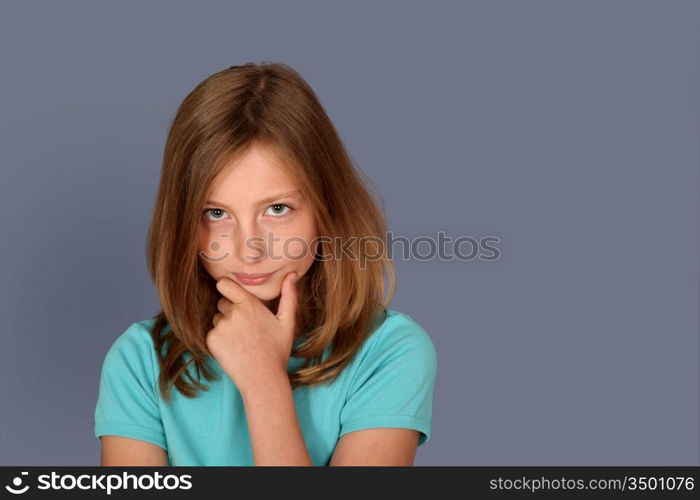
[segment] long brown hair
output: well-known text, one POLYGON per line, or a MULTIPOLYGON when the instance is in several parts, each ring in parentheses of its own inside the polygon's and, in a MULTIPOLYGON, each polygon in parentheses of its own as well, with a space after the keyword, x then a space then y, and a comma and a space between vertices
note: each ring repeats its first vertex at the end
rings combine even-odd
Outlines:
POLYGON ((199 379, 200 372, 209 382, 217 377, 205 365, 210 354, 205 341, 221 296, 198 257, 196 236, 201 213, 210 185, 220 171, 254 145, 273 155, 301 186, 313 209, 320 240, 319 249, 326 258, 315 258, 311 267, 298 282, 297 320, 307 338, 295 346, 291 355, 305 360, 289 377, 293 388, 332 380, 347 365, 374 327, 382 320, 395 291, 395 269, 386 249, 387 224, 383 208, 370 193, 371 182, 354 163, 313 90, 295 70, 281 63, 268 63, 235 65, 207 77, 186 96, 172 121, 166 141, 160 181, 147 238, 147 265, 163 310, 154 316, 152 334, 160 365, 159 389, 167 402, 172 384, 186 397, 195 397, 198 390, 208 389, 199 379), (341 246, 356 258, 338 254, 341 246), (197 379, 187 369, 194 363, 197 379), (324 352, 329 345, 331 354, 324 360, 324 352), (370 251, 366 245, 369 240, 375 245, 370 251))

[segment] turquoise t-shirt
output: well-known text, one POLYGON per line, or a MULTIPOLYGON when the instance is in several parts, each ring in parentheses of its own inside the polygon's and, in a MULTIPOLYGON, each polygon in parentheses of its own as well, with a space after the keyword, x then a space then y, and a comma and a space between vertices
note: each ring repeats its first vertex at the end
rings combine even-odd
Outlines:
MULTIPOLYGON (((171 388, 171 403, 165 403, 156 386, 159 367, 153 342, 149 332, 155 320, 149 319, 131 324, 112 344, 103 362, 95 414, 94 436, 117 435, 146 441, 166 449, 170 466, 254 465, 244 406, 239 391, 214 358, 207 358, 212 369, 220 379, 210 382, 202 377, 199 381, 209 386, 209 390, 198 392, 195 398, 186 398, 175 387, 171 388)), ((331 383, 297 388, 294 392, 296 412, 309 454, 314 465, 328 465, 339 438, 349 432, 375 427, 408 428, 420 431, 419 445, 426 443, 430 438, 433 396, 437 369, 436 350, 427 332, 407 314, 387 309, 387 317, 372 332, 353 359, 331 383)), ((290 357, 289 371, 301 365, 303 358, 290 357)), ((330 353, 327 348, 323 360, 330 353)))

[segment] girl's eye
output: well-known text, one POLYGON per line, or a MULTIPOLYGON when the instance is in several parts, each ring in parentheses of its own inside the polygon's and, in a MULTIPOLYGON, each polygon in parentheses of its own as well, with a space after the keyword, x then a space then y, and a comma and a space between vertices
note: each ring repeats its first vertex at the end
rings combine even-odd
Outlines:
POLYGON ((221 213, 226 214, 225 210, 214 208, 212 209, 207 209, 203 212, 207 219, 213 221, 220 220, 224 217, 220 217, 221 213), (211 212, 216 215, 212 218, 207 216, 207 215, 210 211, 211 212))
MULTIPOLYGON (((216 208, 212 208, 204 210, 204 214, 208 220, 213 221, 223 220, 225 217, 226 211, 222 209, 216 208)), ((289 211, 294 209, 290 206, 285 204, 275 204, 269 206, 268 210, 272 210, 271 214, 275 217, 281 217, 288 214, 289 211)))
POLYGON ((289 205, 283 204, 273 204, 275 205, 270 205, 269 209, 273 209, 273 213, 271 215, 278 217, 285 215, 287 215, 288 211, 285 211, 282 213, 279 212, 284 209, 280 208, 281 207, 285 207, 290 210, 292 210, 292 209, 289 205))

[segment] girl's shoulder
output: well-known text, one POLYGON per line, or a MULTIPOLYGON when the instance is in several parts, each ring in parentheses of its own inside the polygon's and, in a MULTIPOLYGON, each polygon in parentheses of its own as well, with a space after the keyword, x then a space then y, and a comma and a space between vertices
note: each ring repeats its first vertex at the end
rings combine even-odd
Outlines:
POLYGON ((383 319, 373 330, 369 338, 378 341, 381 339, 387 338, 393 341, 401 341, 411 340, 419 342, 428 342, 432 343, 430 336, 420 323, 413 318, 409 314, 392 309, 386 309, 383 319))
POLYGON ((103 390, 120 390, 133 392, 139 387, 155 387, 158 370, 158 363, 153 341, 151 337, 151 330, 154 320, 148 319, 129 324, 112 342, 105 355, 102 364, 101 375, 103 390))
POLYGON ((152 334, 153 327, 156 319, 150 318, 131 323, 113 341, 106 355, 106 360, 118 359, 122 361, 128 361, 132 362, 141 361, 149 361, 155 358, 155 349, 152 334))
POLYGON ((125 343, 136 342, 140 344, 149 344, 153 347, 153 341, 152 332, 155 321, 154 317, 148 319, 142 320, 131 323, 117 338, 115 342, 125 343))
POLYGON ((386 309, 384 315, 373 329, 360 350, 360 358, 385 359, 401 355, 421 357, 427 364, 437 364, 437 358, 434 344, 430 336, 423 326, 408 314, 392 309, 386 309))

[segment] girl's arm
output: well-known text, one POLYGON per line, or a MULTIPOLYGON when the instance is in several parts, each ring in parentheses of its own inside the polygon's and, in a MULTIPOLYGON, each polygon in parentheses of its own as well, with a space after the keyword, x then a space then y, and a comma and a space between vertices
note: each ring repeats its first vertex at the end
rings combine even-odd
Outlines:
MULTIPOLYGON (((313 466, 306 447, 297 417, 292 389, 286 374, 281 373, 279 377, 268 380, 266 384, 258 386, 255 390, 242 393, 248 424, 255 465, 313 466)), ((371 428, 348 433, 342 436, 337 444, 329 465, 336 466, 409 466, 413 463, 416 452, 419 434, 416 430, 405 428, 371 428)))
POLYGON ((105 435, 100 437, 101 443, 101 466, 168 466, 168 461, 167 452, 162 448, 154 444, 135 439, 112 435, 105 435))
POLYGON ((342 436, 337 444, 330 462, 329 466, 412 466, 416 454, 419 435, 418 431, 406 428, 370 428, 347 433, 342 436))
POLYGON ((266 383, 258 385, 254 390, 250 390, 242 393, 255 465, 313 466, 305 444, 296 412, 293 392, 286 373, 280 372, 279 376, 267 379, 266 383))

